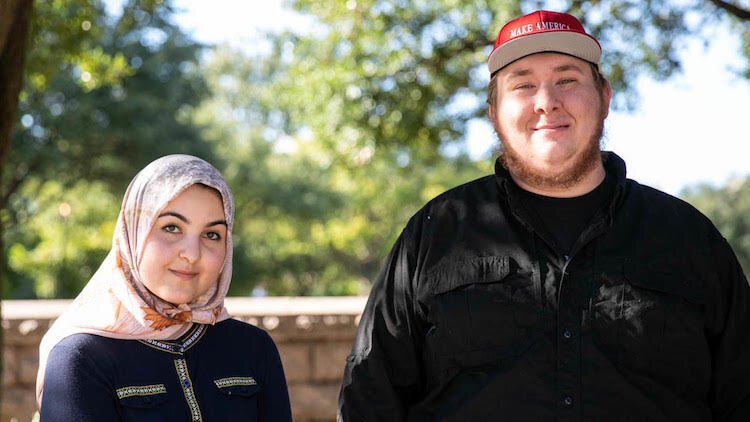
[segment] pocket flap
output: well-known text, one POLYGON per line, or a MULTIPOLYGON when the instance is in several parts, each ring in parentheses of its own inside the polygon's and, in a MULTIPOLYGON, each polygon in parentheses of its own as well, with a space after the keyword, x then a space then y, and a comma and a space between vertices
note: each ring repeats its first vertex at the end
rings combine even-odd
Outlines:
POLYGON ((261 389, 261 388, 253 377, 231 377, 227 378, 224 378, 213 380, 218 389, 224 394, 229 396, 234 395, 244 397, 250 397, 256 395, 261 389))
POLYGON ((440 294, 445 293, 463 286, 471 284, 492 283, 500 281, 509 274, 509 256, 488 256, 486 257, 469 257, 452 260, 439 264, 427 272, 425 278, 434 294, 440 294))
POLYGON ((626 262, 624 266, 624 275, 628 282, 637 287, 677 296, 695 304, 705 304, 705 296, 702 288, 699 282, 677 269, 666 266, 661 266, 655 263, 639 264, 632 262, 626 262))
POLYGON ((160 405, 167 401, 168 397, 164 384, 152 384, 154 385, 134 386, 130 386, 119 388, 116 391, 120 403, 124 406, 135 408, 152 408, 160 405))

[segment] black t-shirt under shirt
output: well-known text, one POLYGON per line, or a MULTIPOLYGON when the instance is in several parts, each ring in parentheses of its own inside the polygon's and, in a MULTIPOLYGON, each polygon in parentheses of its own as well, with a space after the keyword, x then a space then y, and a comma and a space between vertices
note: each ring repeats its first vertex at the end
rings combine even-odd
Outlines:
POLYGON ((592 191, 581 196, 569 198, 559 198, 540 195, 518 188, 522 204, 533 218, 543 227, 557 244, 558 250, 564 254, 569 253, 582 232, 591 221, 595 214, 607 204, 613 193, 615 185, 614 179, 607 174, 604 180, 592 191))

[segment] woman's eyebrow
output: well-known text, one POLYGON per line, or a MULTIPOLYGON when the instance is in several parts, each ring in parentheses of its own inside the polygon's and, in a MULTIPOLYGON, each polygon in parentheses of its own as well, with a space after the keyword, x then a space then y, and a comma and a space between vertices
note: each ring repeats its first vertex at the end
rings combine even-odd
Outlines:
MULTIPOLYGON (((167 216, 172 216, 182 221, 187 224, 190 224, 190 220, 181 214, 173 211, 166 211, 162 213, 157 217, 159 218, 167 216)), ((217 225, 221 225, 228 226, 228 225, 224 219, 208 222, 204 227, 209 227, 217 225)))
POLYGON ((184 216, 176 212, 172 211, 166 211, 162 213, 157 217, 159 218, 167 216, 172 216, 188 224, 191 222, 184 216))

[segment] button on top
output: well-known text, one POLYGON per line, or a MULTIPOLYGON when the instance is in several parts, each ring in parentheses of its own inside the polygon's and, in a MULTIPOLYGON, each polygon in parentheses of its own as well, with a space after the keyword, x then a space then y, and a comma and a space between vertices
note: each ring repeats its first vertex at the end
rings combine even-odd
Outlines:
POLYGON ((572 332, 570 330, 566 329, 563 332, 563 337, 567 339, 570 339, 572 336, 572 332))
POLYGON ((573 400, 572 397, 568 396, 566 396, 563 400, 564 404, 567 406, 571 406, 573 404, 573 400))

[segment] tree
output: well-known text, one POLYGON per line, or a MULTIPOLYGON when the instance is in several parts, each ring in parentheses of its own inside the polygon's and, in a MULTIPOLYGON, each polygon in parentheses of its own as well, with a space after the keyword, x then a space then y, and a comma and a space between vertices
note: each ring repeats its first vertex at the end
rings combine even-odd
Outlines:
MULTIPOLYGON (((19 106, 20 124, 16 126, 9 158, 14 165, 3 169, 2 199, 3 219, 9 228, 4 235, 13 259, 9 264, 13 295, 72 297, 90 277, 70 270, 89 267, 94 255, 101 259, 108 248, 108 242, 100 249, 89 249, 84 244, 70 246, 86 252, 78 260, 58 254, 53 260, 36 261, 29 257, 42 255, 50 233, 43 225, 36 226, 33 218, 44 218, 45 207, 57 210, 60 203, 74 203, 89 194, 83 186, 103 186, 114 195, 112 201, 118 202, 127 184, 139 169, 156 157, 170 153, 192 153, 212 160, 211 148, 199 137, 200 130, 188 119, 192 109, 209 93, 198 69, 198 56, 202 47, 188 38, 170 21, 171 5, 160 0, 127 3, 118 18, 108 16, 101 2, 66 1, 38 4, 32 37, 37 47, 31 51, 26 71, 27 79, 19 106), (63 277, 56 284, 61 290, 50 289, 43 280, 33 277, 40 270, 63 277), (30 279, 40 283, 33 289, 23 288, 23 282, 30 279), (42 192, 57 192, 58 197, 44 196, 42 192), (38 227, 39 231, 27 232, 29 227, 38 227)), ((74 215, 66 221, 72 230, 98 231, 96 221, 89 227, 74 215)), ((71 212, 78 213, 82 207, 73 207, 71 212)), ((109 216, 114 222, 116 212, 109 216)), ((112 206, 101 203, 108 210, 112 206)))
MULTIPOLYGON (((478 164, 461 155, 448 160, 436 158, 434 154, 414 155, 400 146, 377 147, 374 142, 359 142, 368 133, 326 126, 326 120, 345 111, 335 99, 325 96, 315 100, 307 85, 286 79, 284 65, 273 59, 282 53, 272 50, 266 55, 244 57, 240 51, 219 50, 206 68, 206 76, 214 96, 197 113, 198 124, 208 128, 204 136, 217 146, 216 154, 225 157, 225 174, 234 190, 236 204, 234 280, 231 293, 245 295, 258 285, 272 294, 364 294, 401 226, 422 203, 447 188, 488 172, 489 163, 478 164), (308 113, 301 122, 306 125, 296 132, 286 131, 284 124, 294 123, 284 114, 299 111, 285 104, 279 105, 280 97, 293 98, 306 104, 310 101, 330 102, 322 112, 308 113)), ((341 87, 319 86, 328 93, 341 87)))
MULTIPOLYGON (((295 1, 290 6, 313 22, 308 32, 292 30, 269 34, 265 51, 243 59, 242 51, 217 52, 206 72, 215 96, 199 113, 199 123, 211 127, 207 134, 227 164, 231 184, 243 187, 235 192, 238 200, 236 280, 232 292, 245 294, 257 283, 274 293, 319 294, 363 292, 406 219, 425 201, 443 190, 487 172, 490 162, 473 162, 464 155, 452 153, 463 144, 468 122, 485 116, 484 96, 488 79, 484 62, 500 23, 523 12, 520 3, 490 0, 467 2, 451 0, 413 1, 354 0, 343 2, 295 1)), ((638 100, 632 85, 641 73, 664 79, 679 70, 679 47, 702 24, 729 20, 713 4, 702 3, 606 1, 590 2, 563 2, 563 8, 579 15, 608 48, 603 66, 617 92, 616 107, 632 107, 638 100)), ((544 1, 524 4, 524 11, 548 5, 544 1)))
MULTIPOLYGON (((16 117, 18 96, 21 88, 22 80, 22 71, 25 58, 32 6, 32 0, 9 0, 0 3, 0 175, 3 169, 10 142, 10 136, 16 117)), ((5 264, 4 253, 0 257, 0 298, 2 297, 4 282, 5 264)), ((4 340, 2 330, 0 330, 0 362, 2 361, 4 340)), ((4 245, 2 241, 3 225, 0 219, 0 251, 4 251, 4 245)), ((3 379, 2 370, 0 366, 0 379, 3 379)), ((2 398, 2 391, 0 387, 0 402, 2 398)))
MULTIPOLYGON (((707 26, 733 24, 739 35, 750 41, 742 8, 718 0, 700 2, 605 0, 600 1, 534 2, 431 0, 349 0, 345 2, 292 1, 288 4, 313 22, 310 31, 284 31, 268 35, 266 49, 251 55, 236 51, 218 50, 202 66, 196 57, 200 49, 169 22, 171 8, 167 2, 129 2, 118 19, 107 16, 100 2, 63 0, 41 8, 31 60, 12 152, 17 168, 3 170, 4 222, 35 228, 33 233, 12 232, 13 280, 40 279, 30 268, 52 258, 48 272, 55 273, 65 254, 49 240, 59 239, 66 224, 74 231, 85 226, 79 215, 70 218, 39 210, 68 202, 77 213, 79 197, 63 198, 55 195, 83 195, 91 189, 120 193, 137 168, 163 152, 192 151, 214 162, 227 176, 237 195, 235 278, 231 294, 246 294, 259 285, 276 294, 335 294, 363 292, 406 219, 423 203, 441 191, 490 171, 491 159, 476 161, 462 152, 468 125, 475 119, 484 119, 487 76, 484 61, 501 22, 537 7, 552 7, 575 12, 608 48, 602 66, 617 91, 616 107, 631 107, 638 102, 632 83, 642 74, 664 79, 680 69, 678 50, 692 36, 711 38, 707 26), (214 94, 198 107, 208 91, 214 94)), ((89 266, 89 254, 104 253, 96 243, 77 239, 73 268, 89 266)), ((98 214, 90 208, 90 230, 99 232, 98 214)), ((50 282, 42 282, 34 294, 51 294, 50 282)), ((74 283, 60 283, 70 296, 74 283)))
POLYGON ((709 217, 733 248, 746 274, 750 269, 750 178, 737 178, 721 188, 705 184, 696 186, 686 190, 682 195, 685 199, 709 217))

